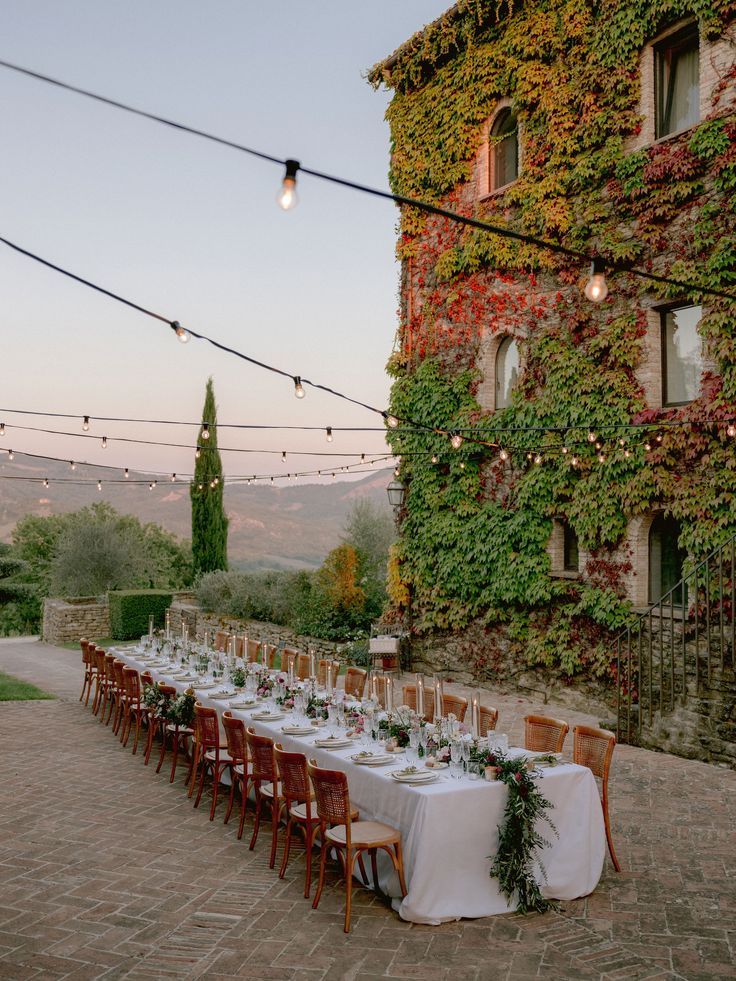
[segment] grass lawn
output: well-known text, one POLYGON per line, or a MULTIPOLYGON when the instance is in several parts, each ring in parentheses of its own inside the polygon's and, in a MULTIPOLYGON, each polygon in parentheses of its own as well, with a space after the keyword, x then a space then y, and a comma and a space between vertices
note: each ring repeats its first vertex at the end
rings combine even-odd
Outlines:
MULTIPOLYGON (((134 643, 134 641, 128 641, 124 642, 120 641, 116 641, 112 638, 105 638, 97 639, 93 638, 93 643, 97 646, 107 649, 110 645, 120 646, 124 646, 125 644, 134 643)), ((59 645, 61 648, 71 650, 76 650, 80 652, 80 659, 81 657, 81 650, 79 642, 70 642, 59 645)))
POLYGON ((47 693, 38 688, 34 685, 23 681, 0 671, 0 701, 11 701, 48 699, 52 699, 55 697, 47 693))

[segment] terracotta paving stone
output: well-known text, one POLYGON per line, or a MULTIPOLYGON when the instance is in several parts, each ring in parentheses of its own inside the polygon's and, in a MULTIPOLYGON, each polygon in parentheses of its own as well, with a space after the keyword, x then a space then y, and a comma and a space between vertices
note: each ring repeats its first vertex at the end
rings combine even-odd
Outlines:
MULTIPOLYGON (((208 821, 205 807, 194 810, 183 789, 183 768, 174 784, 126 750, 78 701, 81 678, 79 654, 34 642, 0 643, 0 667, 58 695, 57 701, 0 704, 0 787, 0 978, 149 979, 250 978, 268 981, 373 981, 378 978, 486 981, 537 979, 702 979, 736 978, 736 772, 624 746, 616 749, 611 786, 613 835, 624 872, 617 876, 608 863, 593 895, 563 904, 559 912, 523 917, 510 915, 429 927, 403 923, 381 898, 359 888, 354 894, 353 932, 346 937, 342 930, 344 893, 334 871, 330 874, 317 912, 303 897, 303 852, 297 848, 283 881, 267 866, 268 834, 249 852, 246 839, 236 842, 236 825, 208 821), (50 758, 38 752, 40 730, 50 758)), ((558 714, 573 722, 599 722, 595 717, 493 691, 484 699, 501 710, 500 728, 520 742, 523 715, 530 710, 558 714)))

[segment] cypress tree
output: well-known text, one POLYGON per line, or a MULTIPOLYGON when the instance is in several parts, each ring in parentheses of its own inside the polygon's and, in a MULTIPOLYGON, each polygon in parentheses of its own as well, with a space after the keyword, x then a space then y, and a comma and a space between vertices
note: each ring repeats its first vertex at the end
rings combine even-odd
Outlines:
POLYGON ((192 545, 193 567, 195 576, 205 572, 227 569, 227 537, 228 523, 223 504, 223 476, 222 463, 217 443, 216 406, 211 376, 207 383, 201 426, 197 442, 199 458, 195 459, 194 478, 190 486, 190 494, 192 509, 192 545))

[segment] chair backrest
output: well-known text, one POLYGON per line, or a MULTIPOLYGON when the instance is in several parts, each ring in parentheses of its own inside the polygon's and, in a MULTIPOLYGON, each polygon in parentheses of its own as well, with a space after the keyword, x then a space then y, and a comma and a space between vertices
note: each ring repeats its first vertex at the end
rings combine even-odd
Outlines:
POLYGON ((276 762, 281 783, 281 792, 287 804, 307 802, 307 815, 311 817, 309 804, 311 795, 311 788, 307 768, 307 760, 304 754, 296 752, 287 752, 277 745, 274 750, 276 762))
POLYGON ((84 665, 91 663, 89 652, 89 642, 85 637, 80 640, 80 645, 82 656, 82 661, 84 665))
POLYGON ((524 718, 525 726, 525 748, 537 752, 561 752, 569 727, 566 722, 546 716, 529 715, 524 718))
POLYGON ((115 685, 115 674, 113 665, 116 659, 115 655, 103 653, 103 658, 104 664, 103 669, 106 680, 115 685))
POLYGON ((106 676, 106 654, 104 649, 100 647, 95 647, 94 652, 94 656, 97 669, 100 676, 106 676))
POLYGON ((346 694, 350 694, 359 699, 363 697, 368 671, 352 666, 347 668, 345 676, 345 681, 344 685, 346 694))
POLYGON ((481 737, 486 736, 489 731, 495 730, 498 719, 498 710, 494 708, 480 705, 479 708, 479 724, 481 737))
POLYGON ((268 737, 258 736, 250 726, 246 731, 246 740, 252 767, 252 775, 255 782, 276 782, 276 769, 273 740, 268 737))
POLYGON ((296 661, 296 672, 299 680, 306 680, 309 676, 309 669, 310 659, 308 654, 302 653, 298 653, 296 661))
POLYGON ((110 665, 111 673, 111 680, 120 692, 124 690, 123 669, 125 666, 125 662, 119 660, 113 655, 106 655, 106 664, 110 665), (110 657, 113 660, 110 662, 110 657))
POLYGON ((203 753, 208 749, 213 748, 219 751, 219 726, 217 713, 215 709, 206 707, 198 703, 195 703, 194 711, 197 728, 197 737, 202 747, 203 753))
POLYGON ((234 718, 228 709, 222 714, 222 723, 225 733, 228 752, 232 759, 238 763, 243 763, 247 758, 247 752, 245 734, 245 726, 242 720, 234 718))
POLYGON ((217 631, 215 635, 215 640, 214 642, 215 650, 220 651, 225 651, 227 648, 227 642, 230 635, 227 631, 217 631))
POLYGON ((248 662, 253 663, 259 659, 260 644, 258 640, 247 638, 247 658, 248 662))
POLYGON ((288 672, 290 661, 293 661, 295 672, 296 670, 296 662, 298 653, 295 649, 284 647, 281 652, 281 657, 280 670, 283 672, 288 672))
POLYGON ((573 762, 591 769, 594 775, 607 782, 616 741, 615 735, 611 731, 581 725, 573 728, 573 762))
POLYGON ((150 671, 144 671, 140 673, 140 681, 142 687, 153 684, 153 677, 150 671))
POLYGON ((339 673, 339 663, 340 662, 322 658, 318 660, 317 669, 317 682, 319 687, 326 687, 327 683, 327 670, 330 665, 333 665, 333 674, 335 681, 339 673))
POLYGON ((387 675, 377 673, 374 675, 376 686, 376 694, 381 707, 385 709, 386 703, 387 675))
POLYGON ((463 722, 465 718, 468 702, 467 698, 462 697, 450 694, 443 694, 442 699, 442 713, 446 718, 450 713, 454 714, 459 722, 463 722))
POLYGON ((266 661, 268 668, 273 669, 275 665, 278 650, 275 644, 266 644, 266 661))
POLYGON ((140 677, 138 671, 134 668, 125 665, 122 669, 123 689, 128 700, 129 704, 139 702, 141 693, 140 684, 140 677))
MULTIPOLYGON (((417 710, 417 694, 415 685, 406 685, 403 689, 403 703, 416 712, 417 710)), ((432 722, 434 714, 434 693, 431 688, 424 691, 424 719, 432 722)))
POLYGON ((346 829, 346 843, 350 847, 350 833, 351 811, 349 797, 348 781, 345 773, 341 771, 328 770, 318 767, 315 761, 309 761, 307 765, 308 774, 312 782, 315 794, 317 813, 323 828, 327 825, 344 825, 346 829))
POLYGON ((240 658, 244 658, 244 640, 242 636, 235 636, 235 656, 240 658))

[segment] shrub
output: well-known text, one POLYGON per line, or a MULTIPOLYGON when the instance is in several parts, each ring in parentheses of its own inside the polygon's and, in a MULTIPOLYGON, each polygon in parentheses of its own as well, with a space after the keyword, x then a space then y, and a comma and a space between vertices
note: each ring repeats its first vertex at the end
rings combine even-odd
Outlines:
POLYGON ((156 626, 163 627, 165 611, 170 606, 172 598, 171 592, 156 590, 127 590, 109 592, 111 634, 114 640, 127 640, 142 636, 148 631, 149 617, 153 613, 156 626))

